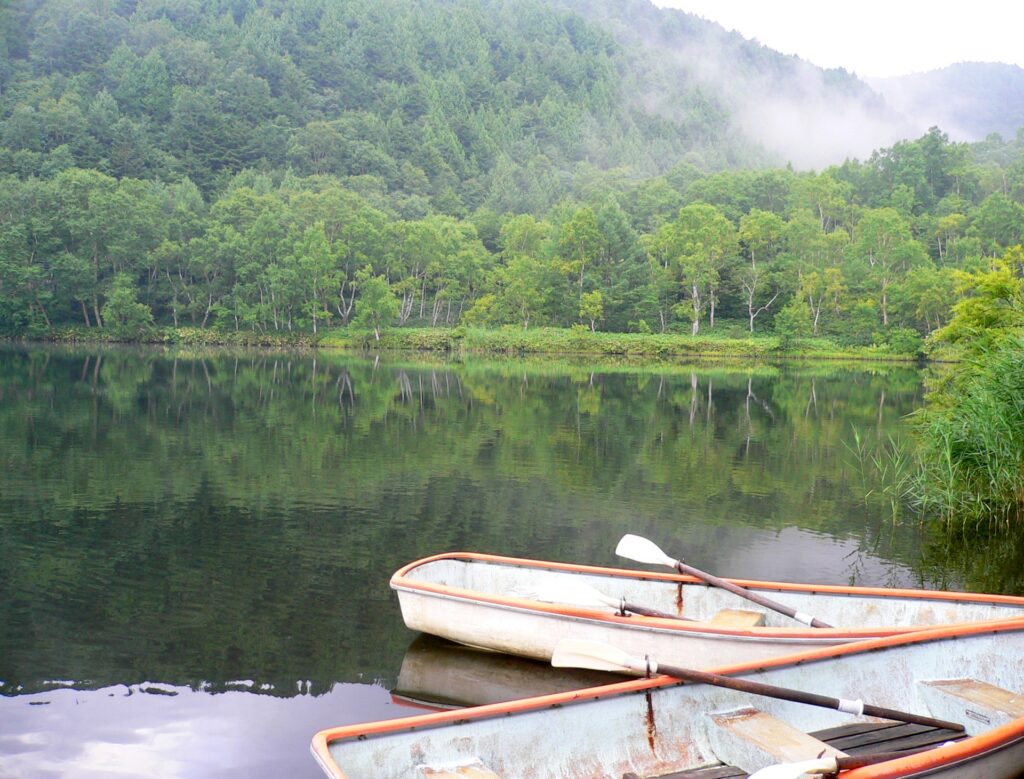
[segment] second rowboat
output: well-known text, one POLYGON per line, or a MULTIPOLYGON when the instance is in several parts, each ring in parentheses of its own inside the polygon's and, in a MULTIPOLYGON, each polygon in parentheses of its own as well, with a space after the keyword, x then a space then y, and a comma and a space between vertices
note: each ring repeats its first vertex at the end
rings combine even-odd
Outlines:
POLYGON ((686 575, 607 568, 464 552, 440 554, 408 564, 392 575, 391 587, 397 592, 405 624, 410 628, 472 646, 548 661, 558 640, 569 638, 605 642, 635 653, 654 653, 666 663, 700 668, 780 656, 809 649, 904 633, 931 627, 1024 617, 1024 598, 1007 596, 906 589, 890 589, 736 580, 730 581, 837 627, 811 628, 772 610, 760 609, 741 597, 686 575), (600 594, 605 601, 619 606, 579 605, 581 593, 600 594), (625 606, 663 615, 650 617, 627 610, 625 606))

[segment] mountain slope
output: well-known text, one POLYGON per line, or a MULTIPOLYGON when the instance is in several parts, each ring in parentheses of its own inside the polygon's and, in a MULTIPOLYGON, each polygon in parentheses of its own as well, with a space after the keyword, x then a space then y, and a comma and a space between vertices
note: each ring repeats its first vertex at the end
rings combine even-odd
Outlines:
POLYGON ((172 181, 186 175, 207 195, 221 191, 240 170, 332 175, 402 216, 416 218, 433 210, 462 215, 484 205, 498 212, 547 210, 597 170, 640 180, 684 162, 704 171, 771 164, 821 168, 920 132, 852 73, 820 68, 767 48, 702 19, 641 0, 200 0, 16 0, 0 7, 0 173, 47 177, 72 166, 93 169, 115 176, 172 181))
POLYGON ((334 175, 396 195, 401 212, 420 216, 431 207, 457 213, 485 204, 499 210, 543 210, 565 194, 566 179, 580 167, 623 168, 635 176, 653 175, 686 156, 704 170, 758 161, 760 152, 730 130, 725 107, 691 82, 655 84, 665 110, 656 112, 629 97, 636 77, 630 65, 633 58, 597 24, 538 0, 460 0, 428 2, 409 0, 268 0, 249 3, 74 0, 22 0, 0 11, 0 38, 8 52, 0 72, 0 171, 46 176, 73 165, 124 177, 170 179, 187 174, 206 194, 220 189, 239 170, 254 168, 334 175))
POLYGON ((1024 123, 1024 69, 1014 65, 972 62, 955 64, 942 69, 895 78, 872 79, 871 83, 895 109, 917 120, 916 131, 935 125, 942 127, 953 139, 964 141, 976 141, 996 132, 1006 138, 1013 138, 1024 123))
POLYGON ((889 106, 869 85, 842 69, 825 70, 796 57, 784 55, 710 21, 677 10, 658 8, 647 0, 623 0, 611 4, 602 0, 557 0, 561 6, 575 10, 611 32, 638 64, 637 69, 649 72, 651 86, 640 94, 656 104, 656 86, 675 83, 696 84, 704 92, 714 96, 726 109, 730 130, 765 148, 775 162, 800 167, 821 167, 851 156, 866 156, 874 149, 911 135, 913 124, 889 106))

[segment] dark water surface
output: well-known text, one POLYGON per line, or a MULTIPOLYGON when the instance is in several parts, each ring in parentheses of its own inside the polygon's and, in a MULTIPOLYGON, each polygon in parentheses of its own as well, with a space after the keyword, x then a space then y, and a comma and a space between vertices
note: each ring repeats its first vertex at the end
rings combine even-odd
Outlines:
POLYGON ((838 583, 1013 589, 1022 555, 1018 548, 966 558, 954 541, 929 537, 916 520, 893 519, 886 462, 859 454, 907 437, 903 417, 921 403, 924 375, 911 367, 846 365, 591 367, 555 361, 445 363, 301 353, 167 353, 137 350, 0 349, 0 776, 318 777, 308 750, 310 736, 323 727, 410 713, 391 693, 413 634, 405 629, 387 581, 400 564, 441 551, 464 549, 615 566, 614 545, 624 531, 645 534, 679 557, 722 575, 838 583))

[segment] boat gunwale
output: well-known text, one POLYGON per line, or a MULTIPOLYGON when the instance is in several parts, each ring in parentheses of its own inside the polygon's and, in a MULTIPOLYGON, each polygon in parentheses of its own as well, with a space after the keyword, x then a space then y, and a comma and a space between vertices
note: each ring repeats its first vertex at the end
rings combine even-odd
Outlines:
MULTIPOLYGON (((313 756, 326 773, 336 779, 350 779, 329 753, 333 742, 384 736, 396 732, 430 728, 588 702, 686 684, 672 677, 657 675, 588 688, 460 709, 333 727, 319 731, 313 737, 310 747, 313 756)), ((836 659, 847 655, 982 634, 1024 631, 1024 617, 949 626, 859 641, 708 669, 712 673, 731 676, 836 659)), ((876 765, 852 770, 843 774, 844 779, 886 779, 911 776, 921 771, 946 767, 1006 748, 1024 739, 1024 716, 972 737, 876 765)))
POLYGON ((920 752, 875 765, 847 771, 842 774, 843 779, 910 779, 914 776, 937 769, 954 768, 961 764, 966 764, 983 756, 996 753, 1024 741, 1024 716, 1011 721, 976 736, 942 745, 920 752))
MULTIPOLYGON (((564 563, 469 552, 447 552, 420 559, 401 567, 389 580, 393 590, 446 596, 457 600, 494 605, 519 610, 600 622, 628 628, 741 639, 766 640, 802 639, 811 642, 846 640, 853 641, 932 629, 935 625, 812 628, 807 626, 779 627, 771 626, 736 628, 641 615, 619 616, 613 613, 482 592, 477 590, 414 580, 408 575, 416 569, 433 563, 452 560, 631 579, 662 581, 668 583, 710 586, 695 577, 687 575, 564 563)), ((960 592, 777 582, 742 579, 726 579, 735 584, 756 590, 895 599, 926 600, 953 603, 1018 606, 1024 610, 1024 597, 960 592)), ((1024 612, 1018 616, 1007 616, 999 621, 1024 619, 1024 612)))
MULTIPOLYGON (((442 591, 393 587, 397 591, 427 597, 485 605, 490 609, 537 615, 543 615, 568 621, 618 625, 637 633, 662 633, 677 634, 681 631, 696 638, 717 639, 727 638, 736 642, 781 643, 796 643, 809 645, 832 644, 837 642, 836 630, 815 629, 811 631, 783 628, 736 628, 720 627, 701 622, 683 622, 673 619, 632 615, 624 617, 595 610, 571 608, 524 599, 497 596, 492 598, 479 595, 476 591, 446 588, 442 591)), ((842 636, 852 641, 913 631, 913 627, 901 630, 863 628, 854 630, 842 630, 842 636)))

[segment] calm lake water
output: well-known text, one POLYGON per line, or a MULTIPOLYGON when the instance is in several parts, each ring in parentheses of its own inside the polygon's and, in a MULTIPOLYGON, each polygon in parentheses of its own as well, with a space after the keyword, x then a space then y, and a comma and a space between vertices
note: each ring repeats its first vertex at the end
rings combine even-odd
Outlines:
POLYGON ((925 375, 908 366, 668 364, 641 368, 587 366, 554 360, 441 362, 301 353, 48 349, 0 348, 0 776, 317 777, 307 743, 320 728, 416 712, 392 693, 414 634, 405 629, 387 579, 403 563, 437 552, 463 549, 618 566, 613 547, 625 531, 646 535, 677 556, 722 575, 819 582, 1021 591, 1022 545, 941 538, 905 513, 894 519, 886 460, 868 457, 894 440, 908 446, 905 416, 922 403, 925 375))

